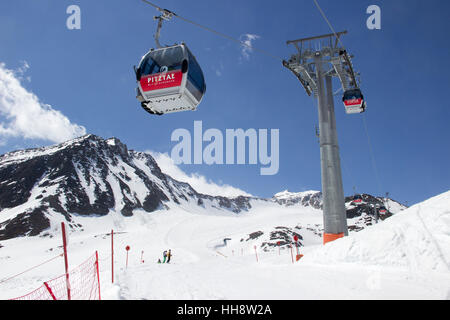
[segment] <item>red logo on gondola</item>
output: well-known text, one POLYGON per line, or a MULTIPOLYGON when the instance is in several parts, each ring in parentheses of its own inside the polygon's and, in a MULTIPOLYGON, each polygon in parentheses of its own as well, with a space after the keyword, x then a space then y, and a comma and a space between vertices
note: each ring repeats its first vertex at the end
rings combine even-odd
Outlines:
POLYGON ((362 103, 362 99, 352 99, 348 100, 345 100, 344 102, 345 106, 361 105, 360 104, 362 103))
POLYGON ((182 81, 182 72, 180 70, 168 72, 155 74, 147 76, 143 76, 140 81, 141 86, 144 91, 149 91, 180 86, 182 81))

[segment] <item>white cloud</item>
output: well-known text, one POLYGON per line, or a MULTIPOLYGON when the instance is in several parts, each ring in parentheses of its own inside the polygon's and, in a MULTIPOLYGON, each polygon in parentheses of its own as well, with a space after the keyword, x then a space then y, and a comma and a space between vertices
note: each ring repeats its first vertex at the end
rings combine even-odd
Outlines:
POLYGON ((221 77, 223 73, 222 73, 224 70, 225 69, 222 61, 220 61, 218 66, 212 66, 212 68, 214 71, 216 75, 216 76, 221 77))
POLYGON ((22 66, 13 71, 15 75, 16 78, 20 81, 21 81, 25 80, 29 82, 31 81, 31 77, 27 76, 25 79, 24 76, 25 74, 30 67, 28 63, 26 61, 22 61, 22 66))
POLYGON ((161 153, 149 151, 147 153, 151 154, 157 162, 163 173, 167 174, 176 180, 190 184, 197 192, 214 196, 235 197, 240 195, 251 196, 251 194, 237 188, 224 184, 217 184, 196 173, 188 175, 177 166, 167 153, 161 153))
MULTIPOLYGON (((0 140, 4 142, 9 138, 40 139, 58 143, 86 134, 86 129, 82 126, 71 123, 69 119, 60 112, 54 109, 49 105, 41 103, 37 96, 23 87, 21 83, 25 72, 29 69, 29 65, 25 61, 22 67, 14 71, 6 68, 4 63, 0 63, 0 140)), ((28 76, 27 81, 31 80, 28 76)))
POLYGON ((242 42, 243 43, 241 51, 243 57, 247 60, 249 60, 250 54, 253 51, 252 46, 252 42, 255 40, 260 38, 260 36, 253 34, 244 34, 240 36, 241 43, 242 42))

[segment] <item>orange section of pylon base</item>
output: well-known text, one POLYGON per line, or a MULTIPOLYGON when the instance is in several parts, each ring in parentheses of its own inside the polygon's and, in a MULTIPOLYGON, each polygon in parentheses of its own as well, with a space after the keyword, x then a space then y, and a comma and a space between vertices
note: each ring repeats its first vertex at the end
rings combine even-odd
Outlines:
POLYGON ((344 233, 335 234, 325 233, 323 235, 323 244, 325 244, 327 243, 343 237, 344 237, 344 233))
POLYGON ((301 254, 297 254, 296 257, 296 261, 298 261, 304 256, 301 254))

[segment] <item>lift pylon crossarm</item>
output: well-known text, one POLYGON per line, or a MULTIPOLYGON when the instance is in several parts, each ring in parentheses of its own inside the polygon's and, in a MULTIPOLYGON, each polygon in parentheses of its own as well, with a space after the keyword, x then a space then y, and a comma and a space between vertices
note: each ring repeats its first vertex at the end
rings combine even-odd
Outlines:
POLYGON ((347 73, 340 61, 335 59, 330 62, 332 63, 335 73, 335 74, 339 79, 341 83, 343 91, 344 90, 345 91, 349 89, 349 82, 347 77, 347 73))
POLYGON ((318 93, 316 69, 314 60, 316 55, 320 54, 324 63, 323 68, 324 75, 329 75, 333 77, 338 77, 342 86, 344 92, 354 89, 360 89, 356 77, 358 73, 355 73, 351 59, 352 55, 349 55, 339 39, 343 35, 348 33, 346 31, 318 36, 310 37, 287 41, 286 43, 294 45, 297 51, 287 62, 282 64, 294 73, 301 83, 308 95, 313 94, 317 98, 318 93))
POLYGON ((311 96, 312 91, 309 87, 308 83, 302 78, 301 74, 296 71, 289 66, 289 63, 284 60, 282 62, 284 67, 285 67, 291 71, 297 78, 300 82, 307 93, 309 95, 307 96, 311 96))
MULTIPOLYGON (((336 33, 336 35, 334 33, 311 37, 294 40, 289 40, 285 43, 289 44, 287 45, 291 44, 307 42, 308 41, 321 39, 328 38, 332 38, 337 36, 337 38, 340 38, 341 35, 346 34, 347 34, 347 31, 345 29, 344 31, 336 33)), ((337 43, 334 45, 337 46, 337 43)), ((338 41, 338 39, 335 40, 338 41)))
POLYGON ((346 50, 344 50, 342 55, 345 62, 345 64, 348 68, 349 69, 348 71, 349 75, 352 80, 353 84, 354 87, 358 87, 358 84, 356 80, 355 73, 353 69, 352 63, 348 54, 346 50))

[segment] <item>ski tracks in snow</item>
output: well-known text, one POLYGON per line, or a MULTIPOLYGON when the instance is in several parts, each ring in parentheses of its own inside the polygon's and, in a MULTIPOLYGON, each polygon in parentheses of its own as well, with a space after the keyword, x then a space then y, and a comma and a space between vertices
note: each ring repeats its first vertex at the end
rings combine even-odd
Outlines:
POLYGON ((118 281, 120 288, 119 295, 120 299, 133 300, 164 300, 168 299, 177 300, 220 299, 225 299, 214 290, 203 283, 201 276, 202 272, 194 269, 202 268, 199 264, 193 264, 189 265, 168 263, 170 264, 158 264, 137 268, 131 268, 123 273, 118 277, 118 281))

